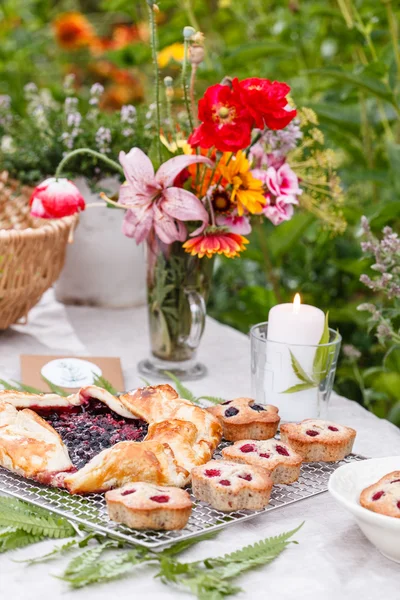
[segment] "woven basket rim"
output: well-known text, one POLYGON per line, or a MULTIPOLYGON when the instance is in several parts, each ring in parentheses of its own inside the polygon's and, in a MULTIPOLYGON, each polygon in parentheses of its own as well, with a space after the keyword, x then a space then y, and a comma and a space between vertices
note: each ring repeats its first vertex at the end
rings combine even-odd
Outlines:
POLYGON ((70 229, 72 227, 76 224, 79 218, 77 214, 71 216, 40 222, 38 227, 29 227, 17 229, 12 228, 6 229, 0 228, 0 238, 17 238, 22 236, 31 237, 40 237, 55 233, 66 228, 70 229))

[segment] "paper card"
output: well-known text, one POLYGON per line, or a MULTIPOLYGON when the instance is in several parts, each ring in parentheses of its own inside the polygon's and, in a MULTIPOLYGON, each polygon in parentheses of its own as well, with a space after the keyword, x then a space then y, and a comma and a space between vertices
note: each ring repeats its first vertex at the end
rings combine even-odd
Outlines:
POLYGON ((21 367, 21 379, 23 384, 28 385, 47 392, 51 390, 43 379, 43 376, 54 384, 68 391, 74 392, 81 387, 93 384, 93 373, 102 376, 106 379, 119 391, 124 391, 124 381, 120 359, 115 357, 84 357, 62 356, 21 355, 20 359, 21 367))

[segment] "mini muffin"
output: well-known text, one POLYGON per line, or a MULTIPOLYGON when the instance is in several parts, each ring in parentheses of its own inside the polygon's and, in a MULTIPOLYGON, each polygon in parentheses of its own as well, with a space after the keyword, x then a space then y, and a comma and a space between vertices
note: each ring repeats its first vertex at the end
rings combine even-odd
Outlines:
POLYGON ((105 493, 108 514, 111 520, 124 524, 133 529, 173 530, 185 528, 192 510, 192 504, 189 494, 184 490, 174 487, 159 486, 143 482, 135 482, 105 493))
POLYGON ((351 453, 356 433, 354 429, 331 422, 322 420, 307 419, 298 424, 292 423, 286 423, 281 425, 280 431, 282 441, 287 443, 296 452, 302 456, 304 462, 333 462, 342 460, 344 457, 351 453))
POLYGON ((249 398, 237 398, 206 409, 215 416, 220 422, 223 428, 223 437, 229 441, 236 441, 245 439, 262 440, 273 438, 276 433, 280 419, 278 415, 278 408, 271 405, 261 405, 249 398))
POLYGON ((211 505, 215 509, 225 512, 239 510, 260 510, 268 504, 273 483, 269 474, 263 469, 250 465, 242 465, 232 462, 220 460, 212 460, 204 465, 196 467, 192 470, 192 489, 196 498, 211 505))
POLYGON ((300 469, 303 458, 287 445, 274 439, 260 441, 250 440, 243 440, 223 449, 222 452, 223 458, 227 460, 261 467, 267 471, 270 475, 274 484, 290 484, 297 480, 300 474, 300 469))
POLYGON ((380 479, 379 481, 363 490, 360 496, 360 503, 363 507, 380 514, 392 517, 400 518, 400 471, 393 471, 380 479))

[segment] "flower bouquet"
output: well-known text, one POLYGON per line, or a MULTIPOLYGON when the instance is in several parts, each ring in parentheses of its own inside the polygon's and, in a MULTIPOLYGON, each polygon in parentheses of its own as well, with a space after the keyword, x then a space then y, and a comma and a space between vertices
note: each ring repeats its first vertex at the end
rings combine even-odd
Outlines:
MULTIPOLYGON (((184 27, 184 56, 182 70, 182 88, 185 111, 184 116, 174 108, 175 85, 171 77, 164 78, 165 98, 161 99, 160 73, 156 58, 155 3, 148 0, 155 74, 156 103, 151 107, 155 114, 154 143, 148 154, 136 147, 127 152, 120 152, 119 160, 126 180, 120 188, 118 203, 104 196, 108 203, 126 210, 123 226, 124 234, 147 246, 147 273, 149 320, 152 358, 139 364, 142 372, 155 374, 169 370, 181 377, 200 377, 205 369, 193 360, 203 332, 214 257, 220 255, 233 259, 245 251, 253 224, 266 219, 276 225, 289 220, 300 203, 326 221, 333 229, 339 230, 344 226, 340 212, 341 190, 334 168, 333 154, 323 148, 323 135, 317 128, 316 115, 310 110, 297 110, 289 97, 290 88, 286 83, 253 77, 245 80, 226 78, 221 83, 210 86, 199 101, 196 110, 195 91, 196 72, 204 57, 204 35, 190 27, 184 27)), ((42 202, 39 187, 32 197, 32 207, 39 210, 42 202)), ((57 178, 69 158, 86 151, 81 149, 68 154, 55 173, 57 178)), ((45 217, 51 213, 47 201, 45 217)), ((62 179, 52 184, 62 187, 62 179)))

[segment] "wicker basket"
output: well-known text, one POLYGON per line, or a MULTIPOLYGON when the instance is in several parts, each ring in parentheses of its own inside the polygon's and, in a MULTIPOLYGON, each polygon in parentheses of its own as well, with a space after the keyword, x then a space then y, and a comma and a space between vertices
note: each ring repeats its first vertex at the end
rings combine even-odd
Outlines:
POLYGON ((8 178, 7 173, 2 172, 0 176, 0 330, 4 330, 12 324, 21 321, 26 321, 28 311, 38 302, 42 295, 58 278, 64 263, 67 243, 71 238, 78 219, 77 215, 55 220, 44 220, 31 217, 29 213, 29 200, 32 189, 8 178))

